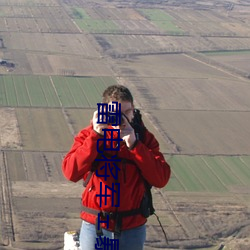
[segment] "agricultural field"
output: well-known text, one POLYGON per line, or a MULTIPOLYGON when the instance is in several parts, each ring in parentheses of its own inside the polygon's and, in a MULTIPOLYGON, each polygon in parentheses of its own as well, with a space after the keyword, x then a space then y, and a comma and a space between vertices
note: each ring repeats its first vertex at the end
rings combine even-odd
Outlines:
POLYGON ((33 53, 45 55, 47 54, 62 55, 75 55, 73 56, 81 55, 87 58, 96 58, 100 57, 100 53, 94 48, 93 43, 87 36, 83 36, 79 34, 76 34, 73 40, 71 35, 67 34, 56 34, 44 33, 46 34, 38 33, 31 34, 29 33, 23 33, 19 34, 10 32, 4 36, 4 43, 8 50, 23 50, 29 53, 33 52, 33 53))
POLYGON ((157 122, 166 136, 166 137, 171 138, 176 146, 178 153, 196 155, 196 154, 219 155, 249 155, 250 145, 249 141, 244 138, 248 138, 249 130, 250 115, 249 112, 237 112, 231 111, 226 112, 222 111, 186 111, 152 110, 151 115, 155 118, 155 122, 157 122))
MULTIPOLYGON (((248 36, 250 31, 249 27, 238 19, 235 18, 226 12, 213 10, 215 11, 198 10, 194 11, 191 9, 182 9, 176 10, 169 9, 165 10, 174 18, 176 23, 182 30, 202 35, 212 35, 223 36, 227 35, 232 36, 248 36)), ((244 14, 241 16, 244 17, 244 14)))
POLYGON ((64 151, 68 150, 70 145, 72 142, 72 135, 65 120, 65 117, 60 109, 52 110, 54 109, 25 109, 21 108, 16 110, 17 114, 17 118, 20 128, 20 135, 22 142, 22 146, 23 150, 27 150, 46 151, 53 151, 57 152, 64 151), (60 124, 60 126, 57 125, 60 124))
POLYGON ((218 37, 209 37, 207 41, 213 44, 216 44, 217 48, 217 50, 233 50, 231 51, 240 50, 248 50, 249 48, 250 42, 250 38, 248 37, 244 38, 240 38, 234 37, 236 38, 218 37))
POLYGON ((87 31, 91 33, 106 32, 110 33, 111 32, 115 32, 119 29, 118 28, 112 20, 102 19, 95 19, 90 16, 87 12, 87 11, 81 8, 74 7, 69 10, 70 14, 75 21, 79 28, 83 30, 83 31, 87 31))
POLYGON ((89 75, 111 75, 112 73, 108 66, 106 65, 105 60, 98 51, 98 45, 94 38, 78 34, 74 37, 77 39, 71 39, 71 35, 67 34, 58 34, 26 33, 10 33, 3 36, 4 46, 8 49, 4 51, 4 57, 16 63, 15 64, 15 68, 12 74, 27 74, 60 75, 80 75, 84 76, 89 75))
POLYGON ((141 106, 146 109, 200 110, 211 110, 244 111, 248 110, 250 97, 249 94, 249 85, 248 80, 240 79, 236 76, 235 77, 220 69, 202 62, 188 55, 165 55, 139 56, 125 60, 118 60, 114 67, 121 78, 127 78, 136 91, 136 100, 141 102, 141 106))
POLYGON ((222 193, 227 192, 240 192, 249 191, 249 186, 248 186, 250 175, 250 156, 209 156, 205 155, 195 156, 177 156, 166 156, 166 158, 172 167, 172 177, 169 184, 166 188, 166 190, 171 191, 203 192, 218 192, 222 193))
POLYGON ((151 21, 160 29, 169 33, 171 33, 177 35, 181 35, 183 34, 183 30, 179 27, 176 24, 174 18, 162 10, 152 9, 138 9, 138 11, 144 15, 147 19, 151 21))
POLYGON ((0 99, 0 106, 17 107, 92 107, 96 107, 96 103, 100 101, 100 96, 102 92, 106 87, 115 83, 115 79, 111 77, 73 77, 51 76, 53 77, 45 76, 30 76, 0 76, 0 83, 1 94, 0 99))
POLYGON ((194 40, 194 37, 190 36, 173 36, 153 35, 149 36, 145 34, 139 34, 133 35, 128 34, 126 35, 118 34, 120 35, 111 35, 101 34, 95 35, 96 40, 102 48, 103 52, 116 57, 120 55, 126 57, 141 54, 159 54, 163 53, 168 54, 191 52, 197 51, 198 52, 211 51, 211 52, 225 48, 229 50, 241 50, 248 48, 249 38, 234 38, 236 42, 232 45, 226 45, 229 40, 222 38, 217 41, 213 41, 217 39, 212 37, 206 38, 208 37, 197 36, 194 40), (223 41, 226 41, 225 46, 223 46, 223 41))
POLYGON ((48 19, 44 18, 39 18, 35 17, 27 19, 22 17, 23 18, 10 18, 12 17, 6 18, 0 17, 0 32, 15 32, 34 33, 38 32, 45 33, 79 33, 79 29, 69 18, 67 19, 63 19, 58 18, 58 20, 54 15, 52 18, 48 17, 48 19))
POLYGON ((29 250, 63 248, 63 232, 79 229, 81 222, 79 218, 82 183, 71 183, 64 178, 61 169, 62 159, 73 143, 74 135, 89 124, 104 89, 111 84, 119 83, 130 87, 135 99, 135 106, 141 110, 146 127, 157 137, 161 151, 173 170, 169 184, 163 189, 152 188, 156 211, 167 234, 169 241, 167 245, 156 217, 150 217, 147 226, 147 238, 145 250, 162 249, 197 249, 218 250, 222 244, 228 245, 225 249, 243 250, 239 246, 249 246, 250 168, 250 143, 248 139, 250 132, 250 86, 248 78, 230 70, 230 66, 249 73, 249 9, 246 4, 236 3, 231 11, 227 3, 216 3, 188 1, 174 6, 175 2, 163 1, 153 6, 146 1, 131 1, 31 0, 0 0, 0 58, 15 63, 13 71, 1 65, 0 72, 0 248, 11 247, 29 250))
POLYGON ((214 52, 209 52, 204 54, 213 60, 214 60, 220 63, 228 65, 238 70, 238 69, 244 71, 249 74, 250 70, 249 59, 250 61, 250 50, 245 50, 247 51, 234 51, 214 52))
MULTIPOLYGON (((144 17, 137 11, 133 9, 123 8, 125 9, 109 8, 101 8, 103 7, 89 9, 87 8, 72 7, 74 8, 68 8, 68 12, 71 17, 76 23, 83 31, 87 31, 91 33, 115 33, 133 32, 142 33, 157 32, 156 28, 154 24, 153 24, 144 17)), ((158 32, 160 32, 159 28, 158 32)))

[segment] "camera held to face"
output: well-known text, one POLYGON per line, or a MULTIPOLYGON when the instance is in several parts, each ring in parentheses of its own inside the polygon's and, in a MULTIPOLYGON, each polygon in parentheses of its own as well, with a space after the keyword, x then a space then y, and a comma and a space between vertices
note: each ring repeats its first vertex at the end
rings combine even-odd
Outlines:
POLYGON ((109 112, 108 115, 108 124, 115 126, 116 126, 120 125, 124 123, 124 119, 123 115, 125 114, 121 113, 121 114, 114 112, 109 112))

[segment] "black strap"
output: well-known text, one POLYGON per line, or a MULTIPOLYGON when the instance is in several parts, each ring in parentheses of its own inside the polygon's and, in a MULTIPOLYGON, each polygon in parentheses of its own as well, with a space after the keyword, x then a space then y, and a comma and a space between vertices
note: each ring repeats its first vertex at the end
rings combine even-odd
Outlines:
MULTIPOLYGON (((83 211, 87 213, 92 214, 96 216, 100 213, 101 217, 106 218, 108 214, 109 215, 109 219, 115 220, 115 228, 114 232, 116 237, 120 235, 122 226, 122 219, 125 217, 137 215, 142 213, 140 208, 136 209, 128 210, 129 211, 111 212, 103 211, 87 207, 83 205, 82 206, 82 211, 83 211)), ((103 234, 101 226, 98 230, 98 218, 97 216, 95 225, 96 229, 96 232, 97 236, 102 236, 103 234)))
POLYGON ((122 218, 125 217, 137 215, 141 213, 141 209, 139 208, 125 211, 113 212, 109 212, 101 210, 99 210, 87 207, 87 206, 82 205, 82 211, 83 211, 90 214, 98 216, 98 215, 100 212, 103 217, 107 217, 105 216, 107 215, 111 216, 109 218, 114 220, 117 216, 118 215, 122 217, 122 218))

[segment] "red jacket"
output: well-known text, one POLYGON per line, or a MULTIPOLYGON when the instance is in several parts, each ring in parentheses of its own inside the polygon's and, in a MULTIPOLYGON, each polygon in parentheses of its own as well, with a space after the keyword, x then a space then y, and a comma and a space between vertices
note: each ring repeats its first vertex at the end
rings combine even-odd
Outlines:
MULTIPOLYGON (((124 142, 120 142, 120 151, 104 151, 113 155, 118 154, 119 158, 126 159, 115 163, 118 167, 118 181, 115 181, 108 167, 106 173, 110 175, 105 181, 105 177, 99 177, 94 173, 82 195, 82 204, 90 208, 110 212, 126 211, 139 208, 145 189, 144 183, 142 176, 153 186, 160 188, 164 187, 167 183, 170 177, 170 167, 166 162, 161 152, 159 152, 159 145, 153 134, 146 130, 143 142, 139 141, 133 149, 129 150, 124 142), (119 204, 117 202, 118 185, 114 185, 115 193, 107 188, 106 193, 110 195, 106 200, 107 203, 105 205, 105 197, 102 197, 102 203, 100 208, 100 197, 95 195, 105 194, 105 186, 112 188, 112 183, 120 183, 120 195, 119 204), (112 206, 112 196, 117 196, 114 200, 112 206), (100 192, 100 185, 102 185, 102 192, 100 192), (119 207, 114 206, 119 205, 119 207)), ((92 164, 98 155, 97 148, 97 140, 105 138, 96 133, 91 125, 79 132, 75 139, 71 149, 64 158, 62 168, 64 174, 66 178, 74 182, 84 179, 86 179, 87 175, 91 169, 92 164)), ((133 228, 144 224, 146 220, 141 214, 125 217, 122 219, 122 230, 133 228)), ((96 220, 96 216, 85 212, 81 212, 81 218, 90 223, 95 224, 96 220)), ((98 165, 98 175, 105 175, 105 168, 99 169, 105 165, 105 161, 100 161, 98 165)), ((114 231, 114 221, 110 220, 108 230, 114 231)), ((109 163, 112 169, 113 174, 115 174, 115 169, 113 163, 109 163)), ((107 228, 107 223, 102 223, 102 228, 107 228)), ((106 142, 107 148, 110 148, 110 142, 106 142)), ((112 137, 109 131, 107 138, 112 137)), ((102 143, 99 144, 99 150, 102 143)))

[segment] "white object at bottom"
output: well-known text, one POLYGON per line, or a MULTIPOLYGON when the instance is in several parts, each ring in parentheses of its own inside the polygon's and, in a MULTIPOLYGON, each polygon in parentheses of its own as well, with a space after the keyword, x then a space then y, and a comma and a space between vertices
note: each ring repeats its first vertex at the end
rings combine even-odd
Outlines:
POLYGON ((80 250, 79 235, 80 234, 76 231, 69 231, 64 233, 64 250, 80 250))

